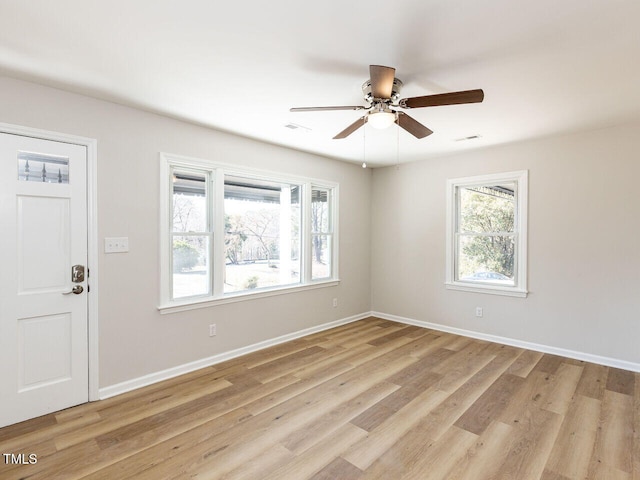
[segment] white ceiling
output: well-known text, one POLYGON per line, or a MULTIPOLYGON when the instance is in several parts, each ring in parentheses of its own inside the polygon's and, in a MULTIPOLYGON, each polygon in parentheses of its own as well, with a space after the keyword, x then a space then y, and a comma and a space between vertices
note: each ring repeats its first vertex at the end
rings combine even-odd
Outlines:
POLYGON ((429 158, 468 149, 621 123, 640 117, 640 0, 412 0, 232 1, 206 0, 0 0, 0 73, 153 111, 242 135, 335 158, 377 166, 429 158), (404 83, 401 98, 480 88, 486 93, 484 103, 407 110, 411 115, 436 133, 420 141, 393 126, 382 131, 366 126, 342 141, 331 138, 363 114, 357 111, 289 113, 290 106, 363 105, 361 85, 368 77, 369 64, 391 65, 404 83), (292 122, 310 130, 284 128, 292 122), (480 140, 455 141, 476 134, 480 140))

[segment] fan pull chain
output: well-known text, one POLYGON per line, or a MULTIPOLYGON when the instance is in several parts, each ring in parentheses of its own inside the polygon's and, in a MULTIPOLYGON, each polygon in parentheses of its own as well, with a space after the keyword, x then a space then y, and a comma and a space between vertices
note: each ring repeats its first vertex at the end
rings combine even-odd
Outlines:
POLYGON ((362 129, 363 133, 363 151, 362 156, 363 154, 363 159, 362 168, 365 169, 367 168, 366 159, 366 138, 365 134, 366 130, 366 122, 365 122, 362 129))
POLYGON ((399 170, 400 166, 399 153, 400 133, 399 113, 396 110, 396 123, 398 127, 399 128, 396 128, 397 135, 396 154, 396 170, 399 170))

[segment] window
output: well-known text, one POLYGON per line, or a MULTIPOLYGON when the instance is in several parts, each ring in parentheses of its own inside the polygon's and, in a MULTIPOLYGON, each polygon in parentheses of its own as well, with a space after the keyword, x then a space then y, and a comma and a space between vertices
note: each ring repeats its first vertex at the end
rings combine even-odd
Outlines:
POLYGON ((161 185, 162 197, 161 220, 161 310, 188 306, 239 300, 249 295, 266 295, 283 292, 293 288, 312 288, 335 284, 337 280, 337 254, 336 225, 337 185, 329 182, 289 177, 205 161, 161 154, 161 185))
POLYGON ((331 249, 332 241, 332 220, 331 216, 332 190, 327 188, 312 187, 311 205, 312 259, 312 263, 311 270, 313 279, 325 279, 331 277, 332 268, 332 253, 331 249))
POLYGON ((232 175, 224 175, 225 263, 224 292, 228 293, 268 287, 299 284, 301 279, 300 235, 301 221, 301 185, 260 180, 232 175))
POLYGON ((172 267, 171 286, 171 294, 174 299, 211 294, 211 280, 209 267, 211 263, 211 247, 213 239, 209 201, 210 197, 210 174, 206 172, 176 168, 171 170, 172 189, 171 212, 171 240, 171 263, 172 267))
POLYGON ((449 180, 447 184, 447 274, 446 283, 448 288, 471 291, 517 296, 526 296, 526 272, 527 254, 526 249, 527 171, 507 173, 449 180))

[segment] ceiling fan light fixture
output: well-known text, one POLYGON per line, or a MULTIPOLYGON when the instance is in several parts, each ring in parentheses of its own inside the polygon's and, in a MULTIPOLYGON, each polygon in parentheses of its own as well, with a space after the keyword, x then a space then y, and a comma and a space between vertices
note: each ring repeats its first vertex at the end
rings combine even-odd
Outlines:
POLYGON ((383 129, 387 128, 393 124, 396 120, 396 116, 394 112, 388 109, 382 110, 375 110, 367 115, 367 122, 374 128, 379 129, 383 129))

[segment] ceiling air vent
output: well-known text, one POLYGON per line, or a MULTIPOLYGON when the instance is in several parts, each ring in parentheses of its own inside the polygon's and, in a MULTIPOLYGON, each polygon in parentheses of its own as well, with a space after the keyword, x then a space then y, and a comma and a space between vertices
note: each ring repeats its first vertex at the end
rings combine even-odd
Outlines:
POLYGON ((286 128, 292 130, 299 130, 305 132, 309 132, 312 130, 309 128, 298 124, 292 123, 288 123, 283 126, 286 128))
POLYGON ((479 139, 482 138, 480 135, 473 135, 465 137, 464 137, 453 140, 457 142, 463 141, 466 141, 479 139))

